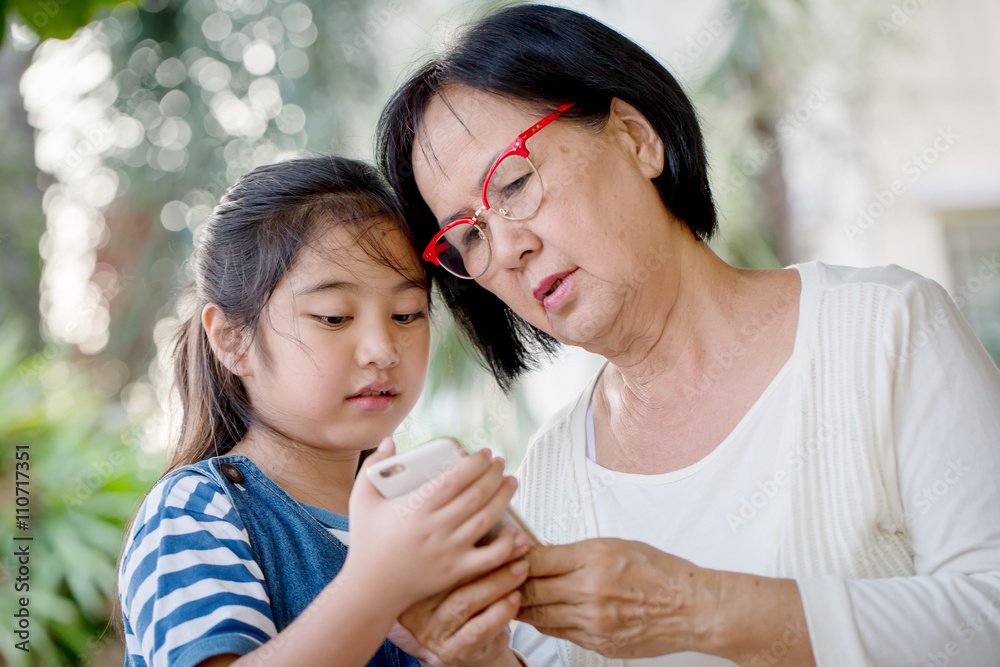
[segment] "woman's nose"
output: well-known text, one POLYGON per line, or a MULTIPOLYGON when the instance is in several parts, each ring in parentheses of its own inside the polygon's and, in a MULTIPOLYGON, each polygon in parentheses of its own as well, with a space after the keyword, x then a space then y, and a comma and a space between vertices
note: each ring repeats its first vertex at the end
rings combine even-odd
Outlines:
POLYGON ((524 221, 511 221, 493 213, 489 222, 490 240, 492 256, 491 262, 496 268, 513 269, 522 267, 530 255, 538 252, 541 248, 541 240, 524 221))
POLYGON ((364 333, 356 348, 356 360, 359 366, 363 367, 371 365, 381 369, 390 368, 398 364, 400 360, 399 344, 386 326, 377 326, 367 329, 364 333))

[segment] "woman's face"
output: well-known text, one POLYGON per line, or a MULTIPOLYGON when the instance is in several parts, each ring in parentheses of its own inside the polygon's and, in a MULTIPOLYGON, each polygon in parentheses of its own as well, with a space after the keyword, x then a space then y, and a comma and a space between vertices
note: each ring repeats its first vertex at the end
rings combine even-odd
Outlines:
MULTIPOLYGON (((483 217, 491 235, 492 258, 488 271, 476 280, 508 304, 519 316, 563 342, 599 350, 620 328, 641 324, 644 302, 673 296, 680 238, 687 230, 669 216, 651 180, 662 171, 662 142, 642 116, 633 107, 616 100, 608 123, 601 131, 558 119, 526 141, 545 190, 537 213, 522 221, 509 221, 489 210, 483 217)), ((447 104, 439 96, 430 101, 413 147, 414 181, 441 226, 461 216, 471 216, 482 204, 483 175, 515 137, 540 120, 541 115, 499 97, 458 86, 447 91, 447 104)))

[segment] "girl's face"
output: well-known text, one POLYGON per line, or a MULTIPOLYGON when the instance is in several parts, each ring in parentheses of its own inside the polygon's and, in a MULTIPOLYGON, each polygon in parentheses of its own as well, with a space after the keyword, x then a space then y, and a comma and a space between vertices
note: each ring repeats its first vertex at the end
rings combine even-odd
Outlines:
POLYGON ((291 269, 277 285, 259 322, 257 338, 247 356, 243 378, 254 410, 265 422, 296 443, 319 450, 359 450, 376 446, 382 437, 390 435, 414 406, 422 390, 427 371, 429 350, 428 293, 421 285, 422 271, 407 239, 393 224, 379 224, 372 233, 382 234, 382 243, 404 268, 405 275, 370 258, 354 241, 352 233, 340 225, 331 225, 318 242, 302 250, 291 269))
MULTIPOLYGON (((617 100, 605 129, 595 130, 557 119, 526 141, 544 188, 538 211, 523 221, 508 221, 490 210, 483 216, 491 236, 492 257, 488 270, 475 281, 494 293, 524 319, 563 342, 602 352, 622 335, 623 327, 641 325, 651 300, 674 299, 684 226, 670 218, 651 179, 662 171, 663 151, 659 137, 635 109, 617 100)), ((482 203, 483 178, 497 156, 517 136, 540 120, 539 113, 486 93, 462 87, 446 90, 447 101, 435 96, 426 109, 413 149, 414 178, 421 194, 442 227, 457 217, 472 215, 482 203)))

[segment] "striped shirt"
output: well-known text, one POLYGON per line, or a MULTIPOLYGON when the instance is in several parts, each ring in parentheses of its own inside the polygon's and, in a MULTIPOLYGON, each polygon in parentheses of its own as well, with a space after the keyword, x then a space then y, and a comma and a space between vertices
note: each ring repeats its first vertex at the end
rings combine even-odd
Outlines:
MULTIPOLYGON (((277 635, 262 571, 254 559, 246 529, 225 493, 214 481, 194 471, 185 471, 156 483, 141 505, 126 543, 119 573, 119 592, 124 619, 126 650, 133 666, 142 667, 192 667, 212 656, 230 653, 244 656, 277 635)), ((305 504, 301 505, 341 541, 347 544, 348 517, 305 504)))

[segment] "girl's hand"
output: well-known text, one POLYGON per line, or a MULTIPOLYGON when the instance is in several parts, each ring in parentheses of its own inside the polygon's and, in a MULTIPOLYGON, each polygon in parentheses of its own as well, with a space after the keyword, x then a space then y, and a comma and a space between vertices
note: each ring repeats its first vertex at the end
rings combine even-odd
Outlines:
MULTIPOLYGON (((478 579, 453 590, 419 602, 408 609, 400 617, 400 622, 419 643, 435 655, 442 664, 458 667, 481 667, 519 664, 509 649, 509 634, 508 625, 517 613, 520 602, 520 595, 517 589, 527 579, 528 567, 524 560, 519 559, 478 579)), ((529 544, 526 540, 518 551, 526 552, 529 544)), ((428 665, 438 666, 432 661, 428 661, 428 665)))
POLYGON ((391 499, 385 499, 371 483, 365 472, 368 466, 391 456, 396 451, 391 439, 386 439, 364 463, 357 477, 350 499, 349 512, 351 524, 350 546, 343 572, 362 577, 372 586, 372 598, 397 606, 400 611, 421 600, 502 565, 513 557, 515 531, 507 529, 488 545, 476 547, 475 543, 495 525, 506 508, 516 488, 516 479, 503 476, 503 460, 493 458, 489 450, 482 450, 464 458, 450 469, 409 494, 391 499))

